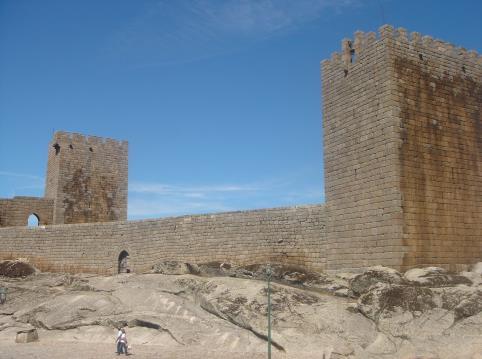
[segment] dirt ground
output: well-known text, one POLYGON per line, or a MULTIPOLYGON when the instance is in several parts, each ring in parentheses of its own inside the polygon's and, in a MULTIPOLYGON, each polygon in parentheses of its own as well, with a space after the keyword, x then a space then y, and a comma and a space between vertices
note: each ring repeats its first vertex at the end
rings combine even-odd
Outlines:
MULTIPOLYGON (((0 348, 0 359, 18 359, 22 358, 41 359, 79 359, 118 358, 125 357, 122 355, 118 356, 115 352, 115 346, 99 343, 47 343, 36 342, 25 344, 2 344, 0 348)), ((267 353, 262 353, 256 354, 252 353, 214 352, 209 351, 206 347, 190 347, 176 350, 170 349, 166 350, 160 346, 155 346, 141 345, 134 348, 128 357, 136 359, 228 359, 263 359, 267 358, 267 353)), ((284 359, 319 359, 323 358, 323 352, 316 356, 287 356, 274 350, 271 358, 284 359)))

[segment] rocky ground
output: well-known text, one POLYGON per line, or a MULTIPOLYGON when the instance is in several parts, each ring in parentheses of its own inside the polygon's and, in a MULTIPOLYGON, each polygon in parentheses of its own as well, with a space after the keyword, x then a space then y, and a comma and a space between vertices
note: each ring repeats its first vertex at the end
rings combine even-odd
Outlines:
MULTIPOLYGON (((8 289, 7 302, 0 306, 0 358, 104 358, 114 356, 116 327, 125 325, 134 358, 265 358, 267 345, 267 288, 265 280, 265 265, 236 267, 226 263, 212 263, 197 265, 172 262, 159 263, 150 274, 126 274, 109 277, 104 276, 39 273, 22 266, 21 270, 13 270, 15 263, 3 263, 0 286, 8 289), (14 343, 18 331, 34 328, 38 331, 39 341, 25 344, 14 343)), ((299 268, 273 266, 272 304, 273 324, 273 358, 428 358, 453 358, 482 359, 482 262, 468 272, 452 274, 438 268, 415 269, 402 274, 386 267, 373 267, 361 274, 343 273, 330 276, 318 273, 308 273, 299 268)))

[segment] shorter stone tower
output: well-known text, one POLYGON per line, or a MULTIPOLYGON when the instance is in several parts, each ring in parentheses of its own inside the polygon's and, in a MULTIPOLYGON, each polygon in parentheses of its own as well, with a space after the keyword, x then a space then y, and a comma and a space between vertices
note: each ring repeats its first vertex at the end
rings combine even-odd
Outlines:
POLYGON ((127 220, 128 159, 128 142, 110 139, 65 132, 56 132, 49 145, 45 193, 45 198, 54 200, 53 209, 53 224, 64 224, 127 220))

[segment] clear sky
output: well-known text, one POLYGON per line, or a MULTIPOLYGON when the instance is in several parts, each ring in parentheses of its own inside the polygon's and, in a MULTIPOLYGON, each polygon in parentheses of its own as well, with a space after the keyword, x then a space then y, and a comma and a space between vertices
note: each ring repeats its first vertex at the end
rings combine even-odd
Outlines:
POLYGON ((342 37, 351 37, 356 30, 373 31, 385 22, 482 52, 482 1, 306 0, 193 0, 189 1, 135 0, 0 0, 0 198, 21 195, 43 196, 48 144, 54 129, 129 140, 129 219, 148 218, 324 202, 323 179, 320 77, 320 61, 339 49, 342 37))

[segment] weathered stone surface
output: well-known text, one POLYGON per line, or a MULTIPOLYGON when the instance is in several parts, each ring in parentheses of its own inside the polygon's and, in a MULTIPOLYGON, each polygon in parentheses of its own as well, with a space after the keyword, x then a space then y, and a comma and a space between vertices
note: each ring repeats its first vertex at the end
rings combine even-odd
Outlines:
POLYGON ((473 284, 471 280, 464 276, 453 273, 450 273, 446 270, 442 268, 436 267, 428 267, 426 268, 416 268, 408 270, 404 275, 404 278, 414 284, 425 286, 436 287, 452 286, 460 284, 469 285, 473 284))
MULTIPOLYGON (((220 273, 213 277, 200 275, 126 274, 113 277, 42 274, 21 279, 7 279, 0 285, 23 289, 22 295, 15 295, 10 304, 9 314, 0 314, 0 346, 12 340, 17 331, 37 327, 43 343, 78 342, 111 344, 117 326, 126 326, 130 342, 136 347, 146 345, 160 345, 163 349, 197 347, 216 349, 235 353, 241 351, 246 355, 254 357, 266 351, 267 309, 266 281, 231 277, 228 271, 223 278, 220 273), (31 304, 21 298, 32 298, 36 293, 41 301, 31 304)), ((354 303, 353 299, 305 289, 303 284, 285 285, 273 282, 272 287, 272 323, 275 355, 300 358, 313 358, 314 353, 332 358, 352 358, 371 359, 419 357, 428 353, 436 357, 470 359, 479 349, 477 340, 482 334, 482 314, 478 306, 480 293, 476 287, 463 286, 431 288, 423 286, 380 283, 374 285, 354 303)), ((324 276, 324 282, 340 280, 340 277, 324 276)), ((279 268, 276 272, 280 279, 287 270, 279 268)), ((348 279, 351 275, 341 275, 348 279)))
POLYGON ((45 197, 54 199, 53 218, 53 223, 58 224, 85 223, 127 220, 128 142, 111 139, 57 131, 49 144, 45 197))
POLYGON ((370 343, 370 344, 366 349, 369 353, 373 354, 377 354, 386 355, 395 354, 397 350, 397 346, 392 339, 391 339, 386 335, 383 333, 379 333, 377 337, 374 342, 370 343))
MULTIPOLYGON (((172 261, 165 261, 158 264, 153 267, 152 273, 173 274, 193 274, 205 277, 220 276, 224 276, 240 278, 256 279, 266 281, 268 264, 251 264, 246 266, 238 265, 226 262, 212 262, 195 264, 172 261)), ((277 282, 300 287, 306 287, 319 290, 325 290, 334 291, 338 289, 348 289, 347 281, 337 277, 333 278, 322 273, 309 271, 299 266, 294 266, 278 264, 273 264, 269 266, 272 272, 271 279, 277 282)))
POLYGON ((420 266, 439 266, 452 270, 457 270, 482 259, 480 236, 482 232, 482 155, 480 114, 482 91, 480 57, 467 54, 440 40, 408 36, 406 30, 385 25, 380 30, 380 36, 357 32, 354 39, 343 39, 341 51, 322 63, 325 195, 329 213, 327 220, 327 269, 339 270, 356 269, 381 264, 401 271, 420 266))
POLYGON ((18 343, 26 343, 33 342, 38 340, 38 334, 36 329, 26 329, 28 330, 24 330, 18 331, 16 337, 15 342, 18 343))
MULTIPOLYGON (((112 340, 112 334, 99 336, 91 335, 96 327, 113 327, 121 325, 129 325, 128 332, 135 343, 144 342, 160 344, 167 346, 201 345, 216 346, 225 344, 226 348, 257 352, 265 350, 266 333, 267 295, 265 281, 240 279, 227 277, 203 277, 188 275, 167 276, 159 274, 138 275, 128 274, 115 277, 82 277, 93 290, 80 291, 70 286, 79 279, 67 280, 58 289, 57 294, 37 305, 26 305, 11 316, 16 323, 33 325, 42 329, 42 336, 46 338, 58 337, 66 340, 73 335, 79 340, 112 340)), ((322 347, 332 347, 341 352, 349 353, 373 337, 373 325, 365 318, 356 313, 338 310, 340 303, 327 301, 321 294, 278 284, 272 282, 272 311, 274 352, 286 352, 309 353, 322 347), (336 335, 342 330, 350 332, 352 344, 336 335), (316 334, 319 325, 328 336, 316 334), (342 329, 347 322, 350 327, 342 329), (337 322, 339 317, 343 322, 337 322)), ((51 284, 60 283, 56 277, 51 284)), ((3 332, 0 326, 0 343, 3 332)))
POLYGON ((13 278, 16 277, 24 277, 36 273, 36 268, 31 264, 27 262, 20 260, 8 260, 4 261, 0 261, 0 276, 4 276, 13 278))
POLYGON ((190 268, 188 264, 175 261, 164 261, 154 265, 152 269, 152 273, 156 273, 172 275, 190 274, 191 272, 190 268))
POLYGON ((479 314, 482 310, 482 288, 463 286, 455 286, 457 287, 441 288, 436 288, 432 289, 434 293, 436 293, 439 298, 438 302, 442 308, 453 311, 455 316, 455 320, 458 320, 479 314))
POLYGON ((347 288, 340 288, 336 290, 332 293, 336 296, 343 297, 349 297, 351 294, 350 290, 347 288))
POLYGON ((423 312, 438 306, 434 299, 434 295, 430 288, 418 287, 404 285, 381 283, 372 286, 369 291, 362 295, 358 300, 358 309, 367 317, 375 321, 382 315, 399 310, 412 313, 423 312))
POLYGON ((466 277, 469 281, 471 281, 473 286, 477 286, 482 284, 482 275, 475 272, 472 272, 464 271, 460 273, 460 276, 466 277))
POLYGON ((481 275, 482 275, 482 262, 477 262, 479 263, 474 264, 471 269, 471 272, 481 275))
POLYGON ((465 299, 464 299, 454 308, 455 318, 457 320, 475 315, 482 312, 482 290, 478 290, 478 291, 469 296, 465 299))
POLYGON ((60 296, 55 297, 48 301, 32 307, 28 307, 14 313, 14 319, 23 323, 28 323, 36 327, 46 328, 50 330, 57 329, 62 330, 69 329, 84 325, 98 325, 110 323, 104 321, 106 317, 122 313, 126 311, 121 302, 115 297, 105 293, 89 292, 85 292, 78 293, 70 293, 60 296))
POLYGON ((401 284, 403 283, 403 279, 400 273, 394 269, 381 266, 376 266, 369 268, 362 273, 355 276, 349 282, 349 287, 355 295, 360 295, 365 293, 369 290, 371 286, 378 283, 401 284))

